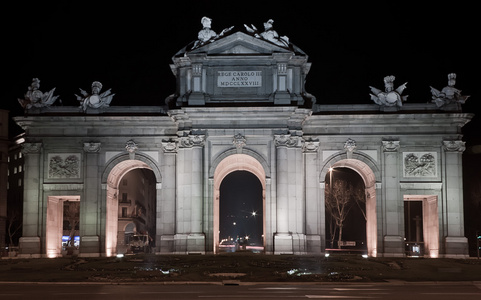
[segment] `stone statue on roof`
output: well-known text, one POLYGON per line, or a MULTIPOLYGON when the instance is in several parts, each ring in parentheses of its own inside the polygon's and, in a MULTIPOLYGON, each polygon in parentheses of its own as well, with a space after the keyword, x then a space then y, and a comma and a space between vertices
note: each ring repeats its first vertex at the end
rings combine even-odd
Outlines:
POLYGON ((84 111, 86 111, 88 107, 92 108, 96 108, 109 107, 110 103, 112 99, 115 94, 111 94, 111 88, 100 94, 102 88, 102 84, 97 81, 93 81, 91 88, 91 95, 84 90, 80 89, 81 96, 74 94, 80 102, 80 107, 84 111))
POLYGON ((405 88, 406 88, 407 82, 403 84, 394 90, 394 84, 395 76, 391 75, 385 77, 384 80, 385 88, 385 92, 378 89, 370 86, 372 94, 370 94, 372 100, 377 104, 383 106, 396 106, 401 107, 403 102, 407 100, 408 95, 402 96, 401 95, 405 88))
POLYGON ((32 82, 24 96, 25 99, 18 98, 20 105, 25 109, 48 107, 52 105, 56 101, 59 96, 52 96, 56 88, 51 89, 49 92, 44 93, 39 90, 40 84, 40 80, 37 78, 32 78, 32 82))
POLYGON ((438 107, 442 107, 449 104, 454 103, 464 104, 469 97, 470 96, 465 96, 461 95, 461 90, 456 89, 454 86, 456 82, 456 74, 451 72, 448 76, 448 86, 445 87, 440 91, 430 86, 432 95, 432 100, 438 107))
POLYGON ((223 36, 231 30, 234 26, 224 29, 218 36, 215 31, 211 29, 212 19, 209 18, 204 16, 201 20, 201 24, 203 25, 203 29, 199 31, 198 35, 198 39, 194 44, 193 48, 196 48, 213 41, 223 36))
POLYGON ((264 32, 259 33, 257 28, 253 25, 251 23, 251 27, 248 26, 244 24, 245 27, 248 32, 252 34, 257 38, 263 39, 270 42, 282 47, 289 47, 289 38, 286 36, 279 36, 277 32, 273 29, 273 21, 274 20, 270 19, 268 21, 264 23, 264 32))

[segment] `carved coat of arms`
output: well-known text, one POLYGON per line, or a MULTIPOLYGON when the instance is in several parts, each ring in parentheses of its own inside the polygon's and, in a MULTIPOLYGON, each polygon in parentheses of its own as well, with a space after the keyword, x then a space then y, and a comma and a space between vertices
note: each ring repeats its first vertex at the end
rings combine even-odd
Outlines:
POLYGON ((48 178, 80 178, 80 158, 78 154, 69 154, 65 155, 59 154, 57 155, 53 155, 49 157, 49 165, 48 178))

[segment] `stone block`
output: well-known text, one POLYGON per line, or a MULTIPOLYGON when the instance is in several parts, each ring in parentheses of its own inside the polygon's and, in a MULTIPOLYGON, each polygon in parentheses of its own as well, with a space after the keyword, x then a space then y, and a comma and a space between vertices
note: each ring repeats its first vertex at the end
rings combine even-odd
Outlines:
POLYGON ((19 241, 19 248, 20 254, 36 254, 40 255, 41 247, 40 241, 40 237, 21 237, 19 241))
POLYGON ((274 237, 274 254, 278 255, 281 254, 294 254, 293 247, 293 238, 291 234, 276 234, 274 237))

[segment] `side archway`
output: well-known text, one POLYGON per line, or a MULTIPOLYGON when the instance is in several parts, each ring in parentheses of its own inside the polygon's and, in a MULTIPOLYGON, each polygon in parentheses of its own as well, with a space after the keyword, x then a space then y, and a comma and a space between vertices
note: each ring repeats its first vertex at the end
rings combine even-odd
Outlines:
MULTIPOLYGON (((214 192, 213 195, 214 199, 213 212, 214 215, 213 222, 214 253, 218 253, 219 243, 219 230, 220 220, 219 216, 220 204, 220 187, 223 180, 229 173, 236 171, 247 171, 255 175, 261 183, 262 187, 262 196, 264 216, 263 219, 263 230, 265 233, 265 199, 266 179, 265 170, 259 161, 249 155, 243 154, 234 154, 224 158, 217 166, 213 175, 214 179, 213 188, 214 192)), ((265 246, 265 238, 264 240, 264 248, 265 246)))
POLYGON ((142 155, 136 154, 135 159, 130 159, 129 155, 128 154, 115 157, 107 166, 102 177, 102 182, 106 185, 105 204, 106 209, 105 230, 105 253, 107 257, 117 255, 118 212, 118 194, 120 181, 125 174, 134 169, 143 168, 153 171, 156 179, 156 183, 160 183, 161 179, 159 170, 156 164, 151 160, 149 158, 142 155))
MULTIPOLYGON (((320 175, 323 181, 329 171, 329 168, 348 168, 353 170, 358 173, 363 180, 365 185, 366 205, 366 237, 368 256, 377 257, 377 209, 376 178, 375 173, 378 169, 373 165, 370 166, 365 162, 355 158, 350 159, 344 158, 338 156, 328 161, 323 167, 320 175)), ((322 205, 325 205, 325 197, 323 192, 322 199, 322 205)))

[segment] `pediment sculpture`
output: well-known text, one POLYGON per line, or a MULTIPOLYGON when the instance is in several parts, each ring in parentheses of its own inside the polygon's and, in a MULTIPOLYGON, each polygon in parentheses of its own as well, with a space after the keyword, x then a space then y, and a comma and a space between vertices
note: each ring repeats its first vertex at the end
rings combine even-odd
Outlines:
POLYGON ((370 87, 372 94, 370 94, 372 100, 377 104, 383 106, 396 106, 401 107, 403 102, 407 100, 408 95, 402 96, 401 95, 405 88, 406 88, 407 82, 403 84, 394 90, 394 84, 395 76, 390 75, 384 78, 385 90, 384 92, 379 89, 375 88, 371 86, 370 87))
POLYGON ((97 81, 93 81, 91 88, 91 94, 88 93, 84 90, 80 89, 81 96, 75 94, 75 95, 80 103, 80 108, 85 111, 89 108, 98 108, 109 107, 110 103, 112 99, 115 94, 111 94, 111 88, 100 94, 102 88, 102 84, 97 81))
POLYGON ((286 36, 279 36, 279 35, 273 28, 273 21, 274 20, 270 19, 268 21, 264 23, 264 32, 259 32, 257 28, 253 25, 251 23, 251 27, 248 26, 244 24, 245 27, 248 32, 256 37, 270 42, 282 47, 286 47, 288 48, 290 44, 289 42, 289 38, 286 36))
POLYGON ((442 107, 449 104, 454 103, 464 104, 469 97, 470 96, 465 96, 461 95, 461 90, 456 89, 454 86, 456 82, 456 74, 451 72, 448 76, 448 86, 445 87, 440 91, 430 86, 432 95, 432 100, 436 105, 438 107, 442 107))
POLYGON ((54 96, 53 94, 56 88, 54 88, 49 91, 44 93, 39 90, 40 86, 40 80, 37 78, 33 78, 31 84, 28 88, 28 90, 25 94, 23 99, 18 98, 20 105, 25 109, 37 108, 48 107, 52 105, 56 101, 59 96, 54 96))
POLYGON ((228 28, 223 29, 221 33, 217 34, 214 30, 211 29, 212 19, 209 18, 204 16, 201 20, 201 24, 203 25, 203 29, 199 31, 198 36, 198 40, 196 40, 193 47, 192 48, 194 49, 204 45, 205 44, 212 42, 220 38, 230 31, 231 31, 234 26, 232 26, 228 28))

